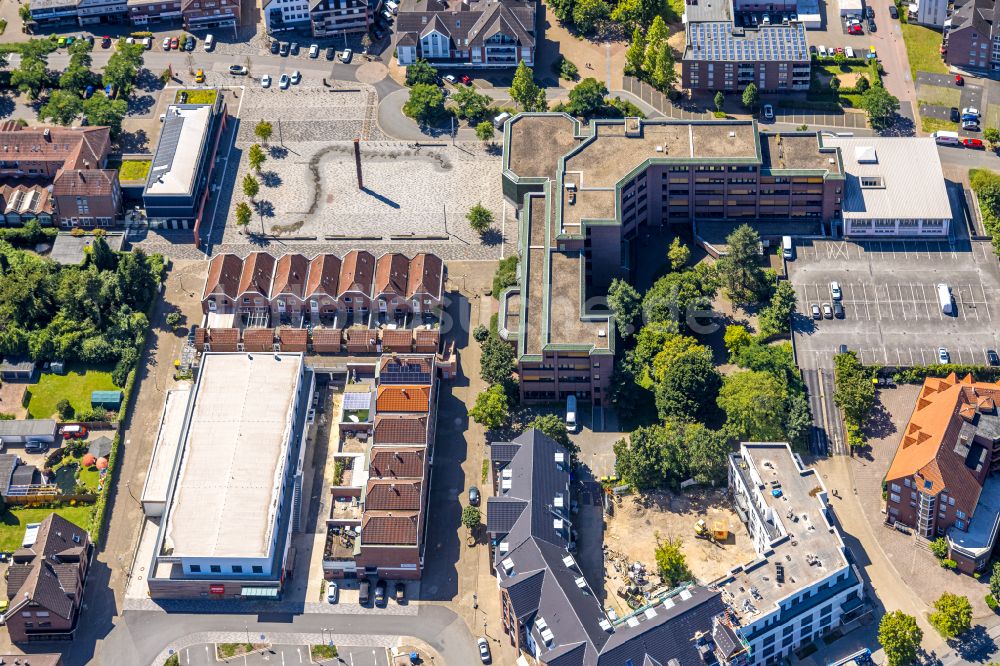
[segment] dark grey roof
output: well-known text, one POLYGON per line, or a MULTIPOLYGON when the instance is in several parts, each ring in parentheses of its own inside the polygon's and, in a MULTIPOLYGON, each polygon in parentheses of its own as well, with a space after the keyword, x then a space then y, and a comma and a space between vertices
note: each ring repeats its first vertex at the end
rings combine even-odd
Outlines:
POLYGON ((105 436, 101 436, 91 441, 87 452, 97 458, 110 456, 112 445, 112 440, 105 436))
POLYGON ((702 22, 689 24, 686 33, 686 46, 683 59, 689 61, 719 61, 740 62, 789 61, 810 62, 804 25, 797 22, 786 25, 776 25, 752 29, 737 27, 731 22, 702 22))
POLYGON ((0 454, 0 496, 5 496, 9 487, 14 469, 18 461, 18 456, 14 454, 0 454))
POLYGON ((52 419, 24 419, 22 420, 4 420, 0 421, 0 438, 5 436, 10 437, 37 436, 54 436, 56 431, 56 422, 52 419))
POLYGON ((527 617, 534 613, 537 609, 545 574, 544 570, 539 570, 534 573, 521 577, 505 586, 508 592, 514 614, 519 617, 527 617))
POLYGON ((396 21, 397 44, 415 43, 417 35, 424 36, 433 29, 450 38, 455 48, 467 49, 470 45, 481 46, 484 40, 499 32, 516 39, 521 46, 535 46, 535 3, 521 0, 482 0, 466 3, 456 3, 454 11, 446 1, 428 0, 401 6, 396 21))
POLYGON ((509 442, 495 442, 490 444, 490 458, 492 462, 510 462, 520 446, 509 442))
POLYGON ((492 534, 508 534, 527 505, 525 501, 512 498, 488 498, 487 505, 487 531, 492 534))
POLYGON ((40 482, 40 475, 36 467, 32 465, 19 465, 14 468, 10 484, 16 486, 36 484, 40 482))

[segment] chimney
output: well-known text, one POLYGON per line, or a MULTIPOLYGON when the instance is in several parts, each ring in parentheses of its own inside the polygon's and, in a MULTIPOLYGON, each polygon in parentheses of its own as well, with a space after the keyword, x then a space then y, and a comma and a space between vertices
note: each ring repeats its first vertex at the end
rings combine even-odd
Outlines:
POLYGON ((408 392, 406 388, 401 389, 401 391, 404 398, 409 398, 408 392))
POLYGON ((45 128, 43 132, 44 137, 47 142, 51 142, 51 133, 49 128, 45 128))
POLYGON ((354 151, 358 184, 359 191, 364 189, 363 183, 361 163, 360 141, 357 137, 354 141, 354 151))

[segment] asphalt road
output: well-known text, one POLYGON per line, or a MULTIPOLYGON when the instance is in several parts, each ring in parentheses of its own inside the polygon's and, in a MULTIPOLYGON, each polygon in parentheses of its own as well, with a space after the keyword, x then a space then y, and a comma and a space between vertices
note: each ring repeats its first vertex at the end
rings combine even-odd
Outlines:
MULTIPOLYGON (((310 661, 310 650, 308 645, 273 645, 267 649, 243 656, 231 658, 225 662, 238 666, 292 666, 315 663, 324 666, 389 666, 389 658, 384 648, 378 648, 337 645, 337 658, 310 661)), ((215 658, 215 644, 202 644, 183 649, 178 652, 180 666, 215 666, 221 662, 215 658)))

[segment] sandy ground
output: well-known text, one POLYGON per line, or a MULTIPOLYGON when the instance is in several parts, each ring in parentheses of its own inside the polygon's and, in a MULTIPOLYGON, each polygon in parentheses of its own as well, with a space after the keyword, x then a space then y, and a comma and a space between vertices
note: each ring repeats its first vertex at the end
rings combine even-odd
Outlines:
POLYGON ((737 565, 752 561, 756 556, 745 529, 734 512, 723 490, 692 490, 680 494, 665 492, 646 493, 624 497, 615 507, 614 516, 606 517, 607 525, 605 536, 609 576, 605 580, 607 605, 615 608, 619 615, 629 612, 627 604, 616 592, 625 583, 614 565, 627 559, 630 563, 641 562, 649 572, 655 568, 654 552, 658 541, 669 538, 680 539, 687 563, 695 578, 704 584, 720 577, 737 565), (693 528, 698 519, 703 519, 710 526, 717 520, 729 525, 730 533, 729 541, 718 544, 707 540, 695 538, 693 528))

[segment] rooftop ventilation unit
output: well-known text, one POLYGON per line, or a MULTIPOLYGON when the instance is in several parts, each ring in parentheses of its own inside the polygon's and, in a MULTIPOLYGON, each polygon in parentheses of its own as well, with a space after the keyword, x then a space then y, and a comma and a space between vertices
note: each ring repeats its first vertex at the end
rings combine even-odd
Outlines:
POLYGON ((553 528, 558 531, 561 531, 563 528, 563 520, 560 518, 555 518, 553 521, 553 528))
POLYGON ((639 621, 637 617, 631 616, 626 620, 626 624, 630 627, 634 628, 639 626, 639 621))
POLYGON ((575 579, 576 586, 581 589, 585 589, 587 587, 587 583, 584 577, 580 576, 575 579))
POLYGON ((692 593, 687 589, 685 589, 680 592, 679 597, 683 600, 688 600, 692 598, 692 593))
POLYGON ((735 131, 729 131, 728 136, 731 138, 735 138, 736 136, 736 135, 735 131))
POLYGON ((554 457, 555 463, 559 464, 563 464, 565 461, 565 455, 563 451, 558 451, 554 453, 554 457))
POLYGON ((655 147, 655 151, 658 152, 664 152, 664 149, 662 145, 658 145, 655 147))
POLYGON ((514 564, 511 558, 505 558, 501 563, 501 565, 508 576, 512 575, 514 570, 514 564))
POLYGON ((564 504, 563 498, 561 494, 557 494, 554 499, 554 507, 559 508, 563 508, 564 504))
POLYGON ((599 625, 603 630, 609 632, 612 630, 612 626, 610 622, 606 619, 600 619, 599 625))
POLYGON ((563 563, 567 568, 571 568, 577 565, 572 555, 567 555, 562 558, 563 563))
POLYGON ((506 555, 509 551, 509 543, 506 541, 501 541, 498 547, 498 550, 501 555, 506 555))
POLYGON ((655 609, 656 608, 650 608, 646 609, 645 613, 645 617, 648 619, 652 619, 657 616, 657 613, 655 609))

